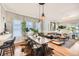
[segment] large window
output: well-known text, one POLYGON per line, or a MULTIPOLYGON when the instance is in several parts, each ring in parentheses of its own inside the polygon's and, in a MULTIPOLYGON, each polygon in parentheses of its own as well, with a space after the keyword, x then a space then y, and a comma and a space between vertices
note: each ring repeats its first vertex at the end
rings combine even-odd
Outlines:
MULTIPOLYGON (((17 37, 21 37, 22 35, 22 22, 23 21, 14 19, 13 22, 13 38, 14 36, 17 37)), ((34 24, 34 22, 30 20, 26 20, 26 28, 29 28, 27 29, 33 28, 39 31, 39 33, 41 29, 40 24, 39 22, 35 22, 34 24)))
POLYGON ((32 21, 27 20, 26 22, 26 26, 28 29, 33 28, 33 24, 32 21))
POLYGON ((41 23, 40 22, 36 22, 35 25, 35 29, 39 31, 40 33, 41 29, 41 23))
POLYGON ((22 29, 21 20, 13 20, 13 36, 17 37, 21 37, 22 35, 22 29))
POLYGON ((41 25, 40 27, 41 23, 36 21, 37 22, 33 22, 30 20, 26 20, 26 26, 28 29, 33 28, 39 31, 40 33, 41 29, 41 25))

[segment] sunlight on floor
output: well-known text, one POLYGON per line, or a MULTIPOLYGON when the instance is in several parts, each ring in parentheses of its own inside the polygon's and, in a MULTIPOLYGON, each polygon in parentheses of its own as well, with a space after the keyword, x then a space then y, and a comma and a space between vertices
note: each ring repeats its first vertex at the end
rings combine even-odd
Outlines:
POLYGON ((19 46, 15 48, 15 56, 24 56, 25 55, 22 51, 21 53, 22 47, 19 46))

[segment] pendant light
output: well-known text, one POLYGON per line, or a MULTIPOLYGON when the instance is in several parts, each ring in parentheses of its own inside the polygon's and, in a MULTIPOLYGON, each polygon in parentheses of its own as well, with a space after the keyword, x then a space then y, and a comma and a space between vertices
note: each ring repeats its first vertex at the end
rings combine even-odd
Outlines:
POLYGON ((46 3, 39 3, 40 6, 38 7, 42 6, 42 12, 41 16, 39 16, 41 20, 44 20, 45 19, 44 8, 44 4, 46 3))

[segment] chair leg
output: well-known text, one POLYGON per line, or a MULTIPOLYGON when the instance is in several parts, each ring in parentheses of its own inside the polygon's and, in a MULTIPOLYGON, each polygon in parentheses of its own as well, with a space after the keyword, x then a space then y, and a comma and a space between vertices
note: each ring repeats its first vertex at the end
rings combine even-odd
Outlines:
POLYGON ((1 49, 0 54, 0 56, 5 56, 5 55, 10 53, 11 56, 15 55, 14 54, 14 50, 15 46, 13 45, 12 47, 6 48, 5 49, 1 49), (8 49, 9 49, 9 50, 8 51, 8 49))
POLYGON ((12 47, 8 48, 10 49, 10 54, 12 57, 12 47))
POLYGON ((15 49, 15 45, 13 45, 12 48, 12 53, 14 56, 15 49))
POLYGON ((10 50, 10 55, 13 56, 14 55, 13 52, 14 51, 13 46, 9 48, 10 50))
POLYGON ((2 50, 1 48, 0 55, 1 57, 2 54, 2 50))
POLYGON ((2 50, 2 55, 0 56, 4 56, 5 54, 5 49, 2 50))

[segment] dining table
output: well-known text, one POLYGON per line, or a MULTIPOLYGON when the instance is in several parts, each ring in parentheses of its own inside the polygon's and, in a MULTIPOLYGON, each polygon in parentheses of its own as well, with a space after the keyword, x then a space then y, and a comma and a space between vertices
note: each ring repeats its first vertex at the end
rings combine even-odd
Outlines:
MULTIPOLYGON (((55 41, 55 39, 49 39, 44 37, 41 37, 40 41, 38 37, 34 37, 34 36, 27 36, 32 39, 30 39, 41 45, 48 44, 48 47, 54 49, 53 51, 54 54, 56 54, 56 55, 60 55, 60 56, 69 56, 69 55, 73 55, 72 51, 70 51, 68 48, 58 45, 63 42, 62 42, 59 43, 59 42, 55 41)), ((44 52, 45 53, 46 51, 44 52)), ((44 48, 43 49, 44 49, 44 48)), ((44 51, 44 50, 43 50, 44 51)))
POLYGON ((51 41, 52 40, 44 37, 39 36, 39 39, 38 37, 30 36, 32 35, 28 36, 30 39, 41 45, 47 43, 51 41))
POLYGON ((48 52, 47 49, 48 51, 48 45, 46 44, 52 40, 44 37, 38 36, 29 35, 28 38, 30 38, 31 42, 35 42, 36 43, 34 47, 36 48, 33 50, 39 50, 36 52, 38 53, 34 55, 37 55, 46 56, 48 52), (39 55, 39 53, 40 53, 40 54, 39 55))

